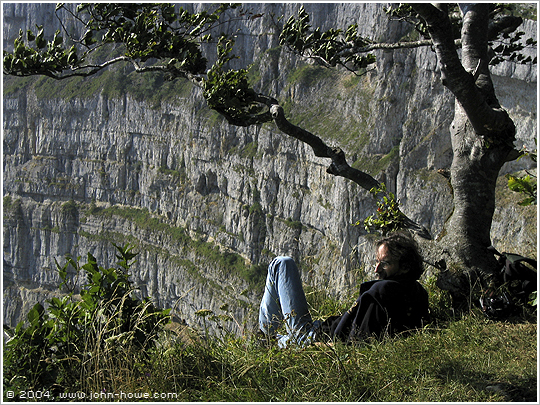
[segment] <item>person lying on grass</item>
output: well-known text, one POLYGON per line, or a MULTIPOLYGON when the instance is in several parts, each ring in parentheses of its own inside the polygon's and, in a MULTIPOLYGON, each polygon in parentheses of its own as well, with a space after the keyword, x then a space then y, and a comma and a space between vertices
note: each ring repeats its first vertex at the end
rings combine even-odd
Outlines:
POLYGON ((292 343, 302 347, 325 340, 351 342, 405 333, 421 327, 428 319, 429 315, 427 291, 417 281, 423 273, 423 261, 415 241, 406 233, 395 233, 376 242, 376 253, 375 272, 379 279, 362 283, 360 289, 360 296, 351 308, 343 315, 331 317, 323 321, 313 321, 309 311, 297 266, 292 258, 283 256, 277 257, 269 264, 265 289, 259 310, 259 328, 266 336, 277 338, 279 347, 285 348, 292 343), (279 334, 278 329, 284 322, 286 334, 279 334))

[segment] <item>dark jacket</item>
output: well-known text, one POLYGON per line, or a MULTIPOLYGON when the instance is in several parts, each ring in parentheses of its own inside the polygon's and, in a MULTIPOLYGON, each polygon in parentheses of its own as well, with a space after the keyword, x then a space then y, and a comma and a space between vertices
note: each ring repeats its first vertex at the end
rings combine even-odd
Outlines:
POLYGON ((417 280, 403 279, 379 280, 362 283, 359 297, 356 302, 345 314, 327 319, 323 324, 323 331, 329 334, 331 338, 347 341, 363 340, 370 337, 381 338, 387 335, 392 336, 396 334, 413 330, 421 327, 429 319, 428 294, 417 280))

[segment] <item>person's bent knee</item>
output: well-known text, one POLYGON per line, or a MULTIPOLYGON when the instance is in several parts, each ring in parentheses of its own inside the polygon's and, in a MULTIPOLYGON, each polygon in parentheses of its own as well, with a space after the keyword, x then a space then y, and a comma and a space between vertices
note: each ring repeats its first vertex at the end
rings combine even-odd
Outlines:
POLYGON ((279 256, 275 258, 274 257, 274 261, 279 264, 284 263, 282 264, 288 265, 295 264, 294 260, 290 257, 288 256, 279 256))
POLYGON ((275 258, 274 258, 272 267, 277 271, 283 272, 284 271, 289 272, 293 271, 297 272, 297 266, 295 262, 291 257, 287 256, 279 256, 275 258))

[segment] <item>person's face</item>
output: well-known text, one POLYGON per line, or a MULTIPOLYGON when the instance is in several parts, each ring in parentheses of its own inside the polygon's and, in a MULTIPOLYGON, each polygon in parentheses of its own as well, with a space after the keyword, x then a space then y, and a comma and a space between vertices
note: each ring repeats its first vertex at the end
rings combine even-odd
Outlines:
POLYGON ((389 255, 389 251, 386 245, 382 244, 378 248, 376 256, 376 264, 375 271, 379 279, 384 280, 396 275, 400 273, 398 262, 393 260, 389 255))

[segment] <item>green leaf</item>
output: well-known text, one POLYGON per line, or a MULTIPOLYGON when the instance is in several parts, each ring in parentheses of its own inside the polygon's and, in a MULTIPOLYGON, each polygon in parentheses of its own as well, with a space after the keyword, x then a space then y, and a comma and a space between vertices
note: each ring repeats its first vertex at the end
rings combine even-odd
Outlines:
POLYGON ((43 28, 40 28, 38 33, 35 39, 36 46, 40 49, 46 48, 47 42, 44 38, 44 33, 43 28))
POLYGON ((88 291, 88 293, 92 295, 96 295, 100 290, 100 286, 92 286, 88 291))
POLYGON ((64 37, 60 36, 60 32, 61 31, 57 30, 54 37, 53 41, 53 45, 55 46, 59 46, 63 42, 63 38, 64 37))
POLYGON ((535 204, 537 204, 537 185, 536 180, 533 180, 530 175, 519 177, 508 174, 506 176, 508 180, 508 185, 509 189, 515 192, 520 193, 527 195, 525 199, 518 203, 519 205, 524 206, 535 204))
POLYGON ((31 325, 35 326, 39 323, 44 312, 44 308, 42 304, 37 302, 29 312, 27 316, 28 319, 31 325))
POLYGON ((536 306, 538 305, 538 302, 537 291, 535 291, 531 293, 529 297, 529 305, 536 306))

